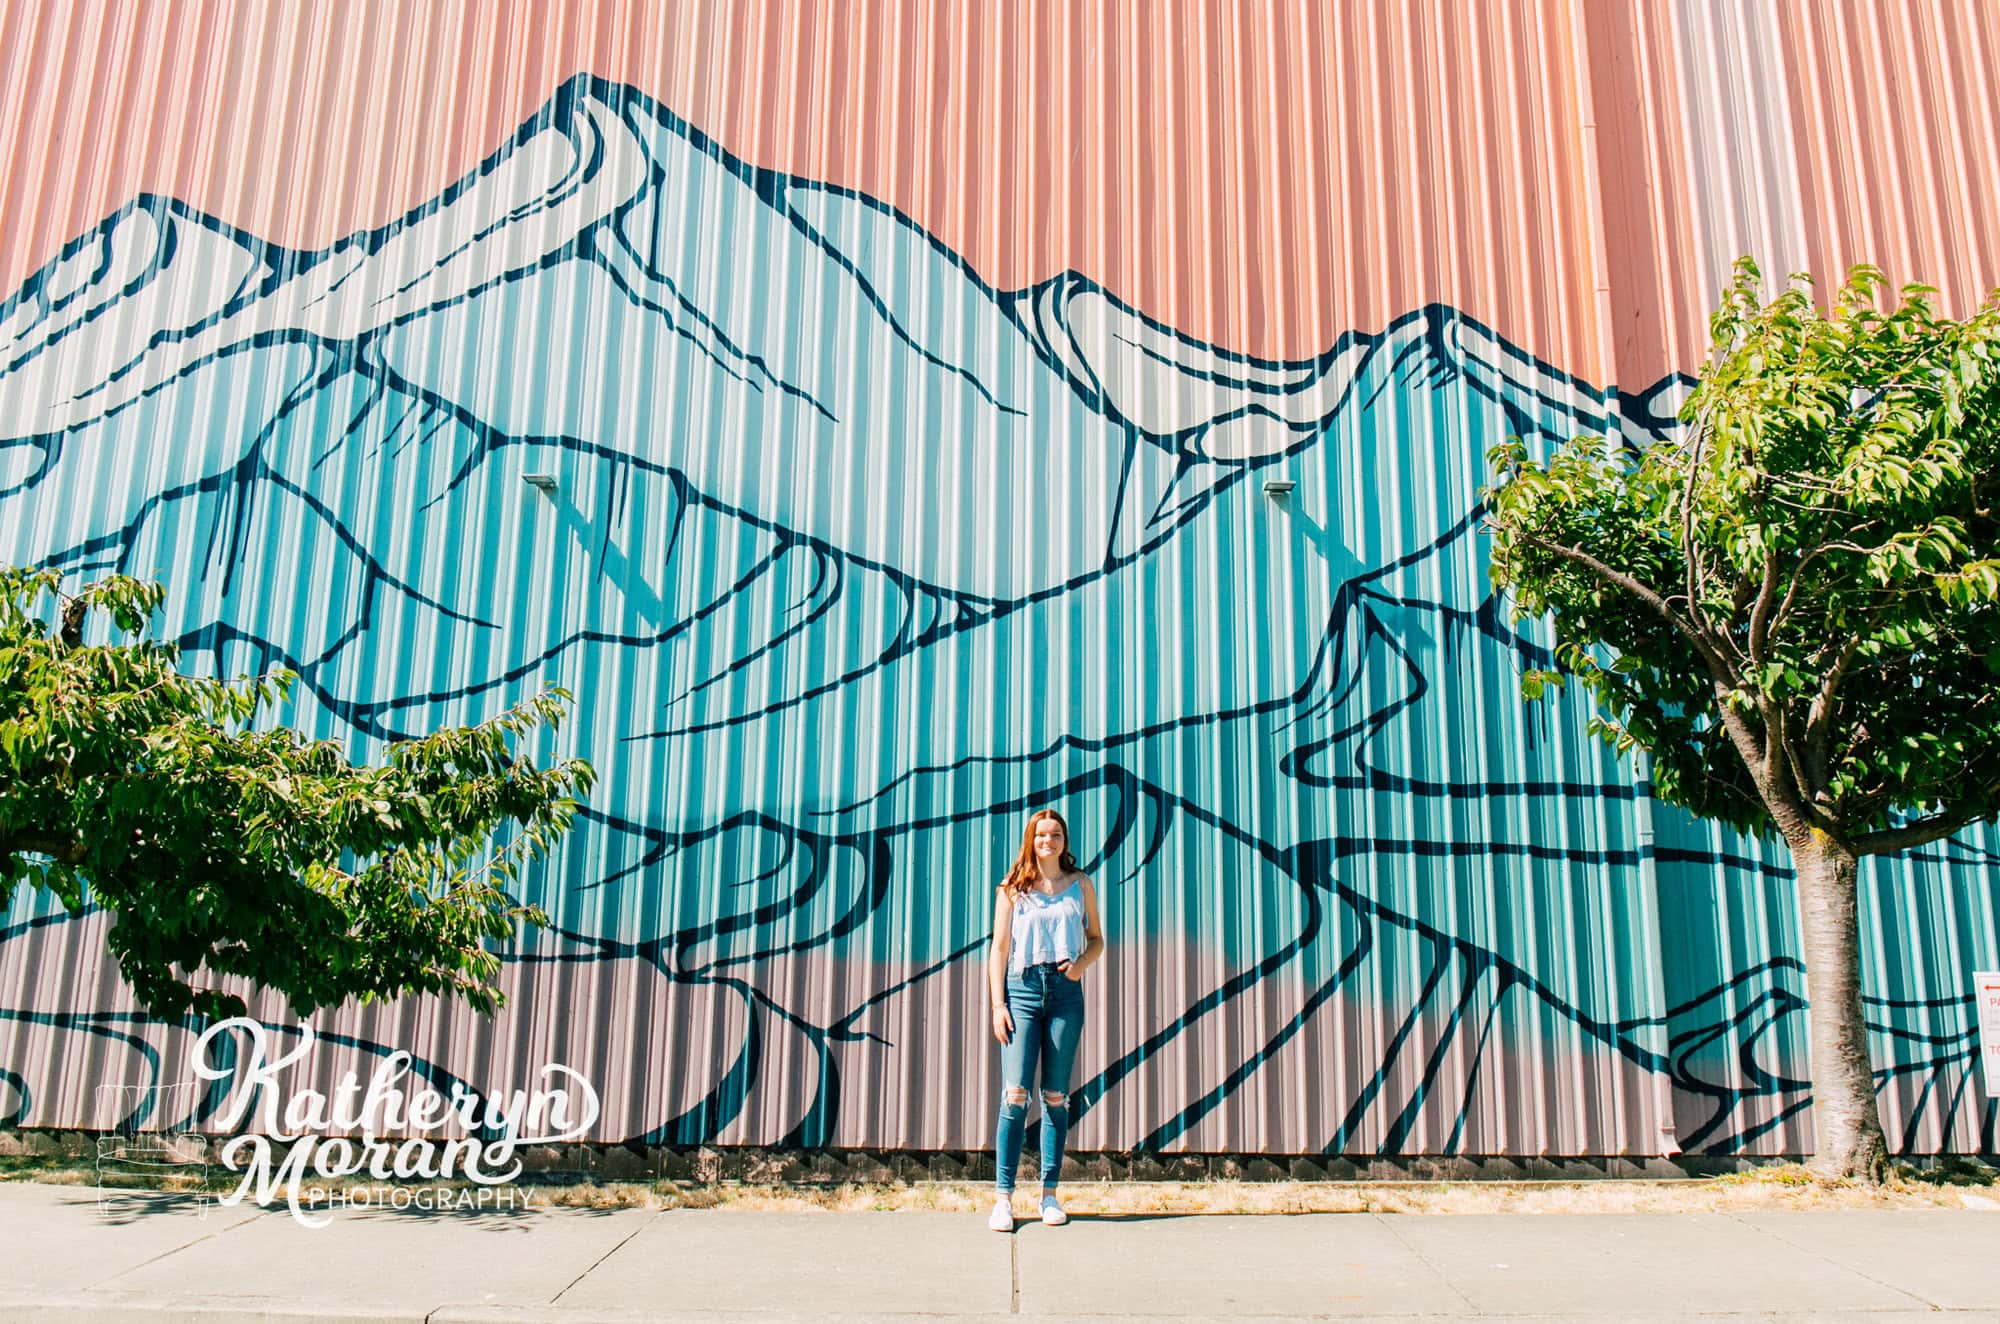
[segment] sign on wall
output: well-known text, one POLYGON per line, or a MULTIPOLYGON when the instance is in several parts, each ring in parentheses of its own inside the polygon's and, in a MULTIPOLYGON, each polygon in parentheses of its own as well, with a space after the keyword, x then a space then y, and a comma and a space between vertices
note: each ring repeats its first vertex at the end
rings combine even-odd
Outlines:
POLYGON ((1979 972, 1974 976, 1985 1090, 1989 1099, 2000 1099, 2000 972, 1979 972))

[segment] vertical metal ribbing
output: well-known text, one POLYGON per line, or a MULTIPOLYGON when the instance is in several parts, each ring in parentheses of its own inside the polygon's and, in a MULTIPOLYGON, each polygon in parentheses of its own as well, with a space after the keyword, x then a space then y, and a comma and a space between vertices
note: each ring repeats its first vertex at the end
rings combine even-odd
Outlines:
MULTIPOLYGON (((1159 786, 1097 881, 1116 951, 1095 972, 1090 1069, 1107 1076, 1078 1133, 1120 1147, 1645 1153, 1723 1111, 1703 1144, 1795 1149, 1797 1095, 1730 1074, 1747 1052, 1762 1070, 1797 1071, 1795 948, 1783 852, 1686 820, 1584 739, 1576 701, 1526 708, 1515 695, 1522 653, 1488 613, 1476 534, 1425 550, 1471 504, 1485 449, 1515 419, 1472 382, 1437 385, 1422 347, 1282 460, 1261 461, 1135 572, 1054 577, 1092 503, 1125 478, 1106 370, 1158 366, 1136 332, 1082 369, 1062 299, 1100 290, 1231 369, 1279 367, 1305 392, 1342 335, 1379 336, 1415 312, 1585 394, 1641 390, 1699 364, 1703 316, 1736 249, 1822 273, 1873 256, 1958 298, 1997 282, 1988 7, 1648 9, 1627 15, 1577 4, 1402 11, 1283 6, 1233 16, 1135 3, 910 9, 753 4, 715 12, 502 4, 312 9, 296 24, 254 23, 210 3, 112 10, 0 4, 0 170, 19 201, 0 244, 9 289, 140 192, 171 194, 215 253, 263 243, 333 266, 502 150, 573 73, 686 121, 705 143, 658 201, 644 258, 684 278, 729 262, 715 305, 637 316, 609 279, 551 282, 520 299, 538 337, 473 297, 370 334, 369 350, 459 386, 408 407, 405 433, 362 409, 365 381, 319 391, 283 445, 331 449, 304 479, 323 511, 263 488, 242 555, 217 553, 228 487, 137 522, 141 553, 210 618, 308 653, 327 622, 374 611, 358 647, 333 650, 316 681, 394 721, 471 720, 544 682, 584 692, 566 740, 603 723, 700 735, 604 743, 609 774, 592 802, 633 831, 585 829, 536 885, 567 937, 524 940, 509 967, 510 1011, 494 1021, 418 998, 319 1022, 349 1035, 408 1044, 473 1075, 572 1053, 602 1075, 608 1140, 645 1133, 716 1096, 709 1139, 772 1143, 803 1123, 822 1061, 803 1017, 841 1068, 836 1144, 982 1147, 991 1141, 983 938, 995 879, 1031 804, 1079 775, 1073 810, 1094 847, 1119 786, 1159 786), (463 447, 462 429, 538 397, 554 408, 533 425, 587 432, 598 400, 626 391, 648 412, 611 438, 524 424, 439 515, 426 479, 381 458, 406 436, 463 447), (1032 436, 954 465, 920 464, 990 423, 984 403, 944 406, 958 379, 911 366, 958 334, 1007 347, 974 374, 1033 418, 1032 436), (1688 1006, 1686 1070, 1741 1097, 1675 1089, 1593 1027, 1688 1006), (833 449, 774 404, 740 349, 822 381, 847 420, 833 449), (827 251, 753 226, 793 188, 845 218, 819 237, 860 284, 805 279, 827 251), (915 627, 961 620, 953 586, 982 579, 1036 585, 1020 602, 965 597, 964 618, 920 656, 881 663, 905 612, 915 627), (1002 494, 1048 468, 1045 528, 986 538, 1002 494), (340 533, 492 628, 475 632, 386 588, 340 533), (581 640, 655 590, 668 641, 581 640), (1219 997, 1319 906, 1317 942, 1233 996, 1219 997), (559 506, 518 482, 530 454, 560 468, 559 506), (723 1077, 761 1033, 756 1085, 729 1099, 723 1077), (621 571, 579 529, 655 549, 621 571), (1331 605, 1341 578, 1415 604, 1331 605), (488 685, 496 669, 557 641, 546 663, 488 685), (866 922, 819 942, 831 916, 858 905, 866 922), (1456 1029, 1446 1029, 1475 963, 1488 962, 1456 1029), (1263 497, 1261 479, 1300 478, 1287 504, 1263 497), (1450 966, 1417 1006, 1432 946, 1450 966), (509 576, 545 576, 546 593, 509 593, 509 576)), ((101 919, 22 928, 48 910, 18 899, 0 941, 0 1067, 31 1064, 41 1084, 30 1121, 76 1120, 95 1081, 145 1071, 143 1056, 71 1014, 129 1014, 101 919)), ((248 445, 295 380, 277 370, 164 382, 158 442, 22 497, 0 494, 0 554, 41 558, 128 520, 168 486, 215 477, 212 433, 248 445)), ((1992 833, 1866 877, 1888 1055, 1907 1031, 1962 1047, 1961 976, 1993 953, 1992 833)), ((1907 1068, 1884 1091, 1915 1146, 1965 1146, 1993 1107, 1955 1062, 1907 1068)), ((81 390, 93 355, 181 343, 210 293, 196 281, 48 352, 81 390)), ((573 239, 552 211, 495 231, 517 258, 573 239)), ((305 722, 376 751, 343 715, 302 701, 305 722)), ((194 652, 207 668, 255 663, 249 646, 194 652)), ((1522 407, 1551 431, 1575 430, 1576 408, 1522 407)), ((186 1038, 148 1027, 146 1043, 174 1065, 186 1038)), ((1177 407, 1215 385, 1163 374, 1177 407)), ((64 435, 79 453, 104 442, 80 424, 64 435)))

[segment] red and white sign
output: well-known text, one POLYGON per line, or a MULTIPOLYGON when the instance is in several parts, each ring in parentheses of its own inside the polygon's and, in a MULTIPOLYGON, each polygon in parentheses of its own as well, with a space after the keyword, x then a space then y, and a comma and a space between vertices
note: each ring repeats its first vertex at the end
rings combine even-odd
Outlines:
POLYGON ((1974 980, 1985 1088, 1989 1100, 2000 1099, 2000 972, 1975 973, 1974 980))

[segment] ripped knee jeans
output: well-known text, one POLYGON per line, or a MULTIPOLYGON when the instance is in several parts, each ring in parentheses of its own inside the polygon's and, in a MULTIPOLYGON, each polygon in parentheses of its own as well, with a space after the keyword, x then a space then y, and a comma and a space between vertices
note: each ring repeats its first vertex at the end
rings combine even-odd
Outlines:
POLYGON ((1041 1181, 1044 1192, 1056 1189, 1069 1126, 1068 1098, 1070 1077, 1084 1022, 1083 988, 1051 964, 1032 965, 1008 976, 1005 1000, 1015 1028, 1009 1042, 1001 1046, 1002 1091, 996 1128, 995 1189, 1002 1194, 1012 1193, 1024 1143, 1028 1104, 1039 1061, 1042 1105, 1041 1152, 1041 1181))

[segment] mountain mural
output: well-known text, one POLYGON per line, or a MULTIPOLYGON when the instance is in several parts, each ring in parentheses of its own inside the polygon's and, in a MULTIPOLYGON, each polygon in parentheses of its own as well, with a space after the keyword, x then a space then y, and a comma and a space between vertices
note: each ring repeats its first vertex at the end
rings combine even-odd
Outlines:
MULTIPOLYGON (((600 1081, 602 1140, 981 1147, 997 1090, 981 1010, 990 891, 1030 808, 1064 806, 1101 893, 1111 945, 1077 1095, 1072 1147, 1410 1153, 1765 1151, 1801 1148, 1803 997, 1782 854, 1683 818, 1587 737, 1577 701, 1524 706, 1517 673, 1550 660, 1542 626, 1515 626, 1487 585, 1480 519, 1484 450, 1511 434, 1545 445, 1587 432, 1645 444, 1671 435, 1684 377, 1624 389, 1576 380, 1443 304, 1421 307, 1297 361, 1262 360, 1187 337, 1075 273, 1004 291, 901 213, 861 193, 747 165, 635 88, 579 76, 468 176, 399 220, 309 252, 275 246, 166 197, 141 196, 74 241, 0 307, 0 555, 85 576, 116 570, 165 579, 169 636, 195 666, 230 674, 284 664, 301 676, 291 722, 366 750, 444 722, 474 721, 550 683, 579 696, 577 717, 545 751, 590 757, 600 780, 571 840, 527 889, 554 921, 508 954, 509 1009, 484 1031, 461 1009, 348 1010, 318 1021, 359 1057, 411 1046, 434 1076, 488 1084, 533 1043, 600 1081)), ((17 1124, 90 1125, 70 1062, 137 1085, 175 1079, 195 1026, 150 1022, 96 952, 105 918, 22 895, 0 939, 11 972, 0 1111, 17 1124)), ((1888 948, 1870 972, 1889 1125, 1904 1143, 1993 1149, 1995 1117, 1967 1094, 1977 1051, 1969 997, 1912 984, 1888 948)), ((2000 883, 1991 834, 1974 834, 1871 874, 1871 900, 1962 926, 2000 883)))

